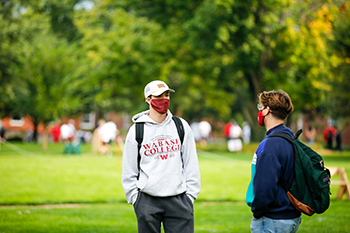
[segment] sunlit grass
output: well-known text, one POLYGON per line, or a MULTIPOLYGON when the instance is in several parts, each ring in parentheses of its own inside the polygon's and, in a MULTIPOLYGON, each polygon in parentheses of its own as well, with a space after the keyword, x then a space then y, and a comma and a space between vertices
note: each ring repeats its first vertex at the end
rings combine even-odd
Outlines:
MULTIPOLYGON (((0 232, 137 232, 136 220, 132 206, 126 203, 124 193, 121 186, 121 156, 109 157, 92 152, 90 145, 82 145, 82 155, 62 155, 63 144, 50 145, 47 151, 41 150, 41 145, 33 144, 15 144, 29 154, 16 152, 2 144, 0 155, 0 206, 0 232)), ((198 151, 202 182, 201 192, 195 203, 195 222, 196 232, 248 232, 251 219, 251 213, 245 202, 245 193, 250 177, 251 152, 230 153, 222 149, 218 151, 205 151, 201 147, 198 151)), ((298 232, 350 232, 350 212, 350 202, 346 201, 344 196, 342 201, 334 200, 339 186, 332 186, 332 200, 330 208, 323 214, 310 217, 304 216, 302 224, 298 232)), ((324 156, 326 166, 344 167, 349 175, 350 167, 350 153, 346 151, 341 153, 332 152, 324 156)))

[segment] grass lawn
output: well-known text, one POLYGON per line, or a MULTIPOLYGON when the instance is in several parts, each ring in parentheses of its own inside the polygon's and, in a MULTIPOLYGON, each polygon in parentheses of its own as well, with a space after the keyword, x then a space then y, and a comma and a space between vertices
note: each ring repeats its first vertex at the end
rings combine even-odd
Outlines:
MULTIPOLYGON (((104 204, 77 204, 26 206, 14 206, 0 207, 0 232, 77 232, 115 232, 126 233, 137 232, 136 218, 131 205, 124 203, 106 203, 104 204)), ((251 219, 251 214, 249 208, 242 202, 207 202, 197 201, 195 204, 195 232, 205 233, 214 232, 226 233, 233 232, 249 232, 249 227, 251 219)), ((350 227, 349 223, 350 217, 349 211, 350 207, 350 203, 342 201, 332 201, 330 208, 323 214, 310 217, 304 216, 298 232, 337 232, 341 233, 346 232, 350 232, 350 227)))
MULTIPOLYGON (((89 145, 82 146, 82 155, 62 155, 63 144, 49 145, 48 151, 42 151, 40 145, 32 144, 14 144, 22 149, 16 152, 4 145, 1 146, 0 157, 0 233, 5 232, 137 232, 136 220, 132 206, 126 203, 123 190, 120 183, 121 177, 121 156, 115 156, 110 158, 92 153, 89 145)), ((241 153, 229 153, 223 150, 207 152, 200 149, 199 158, 202 180, 202 187, 201 192, 195 204, 195 226, 196 232, 248 232, 251 219, 251 212, 244 202, 246 189, 250 178, 250 164, 252 156, 252 151, 245 151, 241 153)), ((330 208, 323 214, 310 217, 303 215, 303 221, 298 232, 350 232, 350 202, 344 199, 340 201, 335 199, 338 187, 332 186, 332 199, 330 208)), ((350 167, 350 152, 333 153, 325 151, 323 155, 326 166, 344 167, 349 177, 350 167)))

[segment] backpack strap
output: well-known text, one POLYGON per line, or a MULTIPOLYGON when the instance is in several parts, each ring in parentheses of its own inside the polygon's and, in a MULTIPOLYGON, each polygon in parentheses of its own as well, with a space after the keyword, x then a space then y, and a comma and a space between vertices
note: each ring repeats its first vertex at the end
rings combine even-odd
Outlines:
MULTIPOLYGON (((181 143, 181 147, 183 145, 184 135, 184 130, 183 125, 180 118, 176 116, 172 115, 174 116, 172 118, 176 126, 178 133, 181 143)), ((182 167, 184 166, 183 161, 183 155, 180 149, 181 160, 182 162, 182 167)))
POLYGON ((141 145, 143 140, 144 132, 144 122, 137 122, 136 125, 135 129, 136 131, 135 135, 137 143, 138 143, 138 156, 137 160, 138 166, 138 171, 139 171, 137 179, 139 178, 140 172, 140 163, 141 157, 140 153, 141 145))
MULTIPOLYGON (((297 152, 296 147, 294 144, 293 140, 288 134, 284 133, 275 133, 267 136, 270 137, 281 137, 287 140, 288 141, 293 145, 295 153, 297 152)), ((297 140, 300 135, 303 131, 302 129, 299 129, 295 135, 294 138, 294 140, 297 140)), ((293 159, 296 160, 296 159, 297 158, 293 159)))
MULTIPOLYGON (((140 151, 143 140, 144 132, 144 122, 136 122, 135 131, 136 129, 135 136, 136 140, 138 144, 138 159, 137 157, 138 171, 139 171, 137 179, 139 178, 140 172, 140 164, 141 158, 140 151)), ((183 144, 184 136, 185 134, 183 125, 180 118, 176 116, 173 116, 172 118, 176 126, 177 130, 181 142, 181 146, 183 144)), ((182 158, 182 154, 180 151, 181 155, 181 160, 182 158)))
POLYGON ((179 117, 173 115, 173 117, 172 118, 175 123, 175 125, 176 125, 179 136, 180 137, 181 145, 183 144, 184 136, 184 130, 183 125, 179 117))
MULTIPOLYGON (((275 133, 267 136, 270 137, 279 137, 283 138, 292 144, 294 152, 294 166, 295 166, 297 158, 298 155, 296 146, 293 141, 292 137, 285 133, 275 133)), ((295 139, 297 139, 302 132, 302 129, 300 129, 295 136, 295 139)), ((297 182, 296 181, 295 176, 294 176, 293 180, 292 185, 297 182)), ((287 189, 286 192, 288 191, 287 189)))
POLYGON ((299 129, 295 135, 295 139, 299 139, 298 138, 303 131, 302 129, 299 129))
MULTIPOLYGON (((292 144, 294 152, 294 164, 295 164, 297 156, 297 149, 295 145, 294 144, 292 137, 285 133, 275 133, 267 136, 270 137, 279 137, 283 138, 292 144)), ((297 139, 302 132, 302 130, 300 129, 295 136, 295 139, 297 139)))
POLYGON ((284 133, 275 133, 267 136, 270 137, 280 137, 285 139, 291 143, 293 144, 293 140, 292 139, 288 134, 284 133))

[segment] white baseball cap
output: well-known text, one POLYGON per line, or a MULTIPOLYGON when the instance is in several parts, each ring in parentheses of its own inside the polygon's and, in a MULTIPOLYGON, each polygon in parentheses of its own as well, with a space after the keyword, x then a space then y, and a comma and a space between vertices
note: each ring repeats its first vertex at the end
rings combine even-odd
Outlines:
POLYGON ((174 90, 169 88, 167 84, 165 82, 158 80, 156 80, 149 83, 145 86, 144 92, 145 98, 149 97, 151 95, 158 96, 165 92, 166 91, 175 92, 174 90))

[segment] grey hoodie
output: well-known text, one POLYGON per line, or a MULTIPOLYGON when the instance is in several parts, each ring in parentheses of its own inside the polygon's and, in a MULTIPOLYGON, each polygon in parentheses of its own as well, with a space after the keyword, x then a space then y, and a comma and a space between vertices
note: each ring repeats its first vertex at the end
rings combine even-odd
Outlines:
POLYGON ((137 180, 138 172, 138 166, 137 162, 138 152, 137 142, 135 138, 135 124, 130 127, 126 139, 123 157, 122 183, 128 203, 134 204, 136 201, 139 190, 152 196, 163 197, 172 196, 184 193, 193 201, 196 199, 200 191, 200 175, 197 154, 193 134, 191 129, 186 121, 181 119, 184 127, 185 135, 183 145, 181 145, 177 130, 170 111, 168 109, 166 119, 160 124, 154 121, 148 116, 150 110, 137 114, 132 118, 133 122, 144 122, 144 133, 143 142, 140 151, 141 158, 140 167, 141 170, 139 180, 137 180), (182 153, 182 159, 181 157, 180 149, 182 153))

